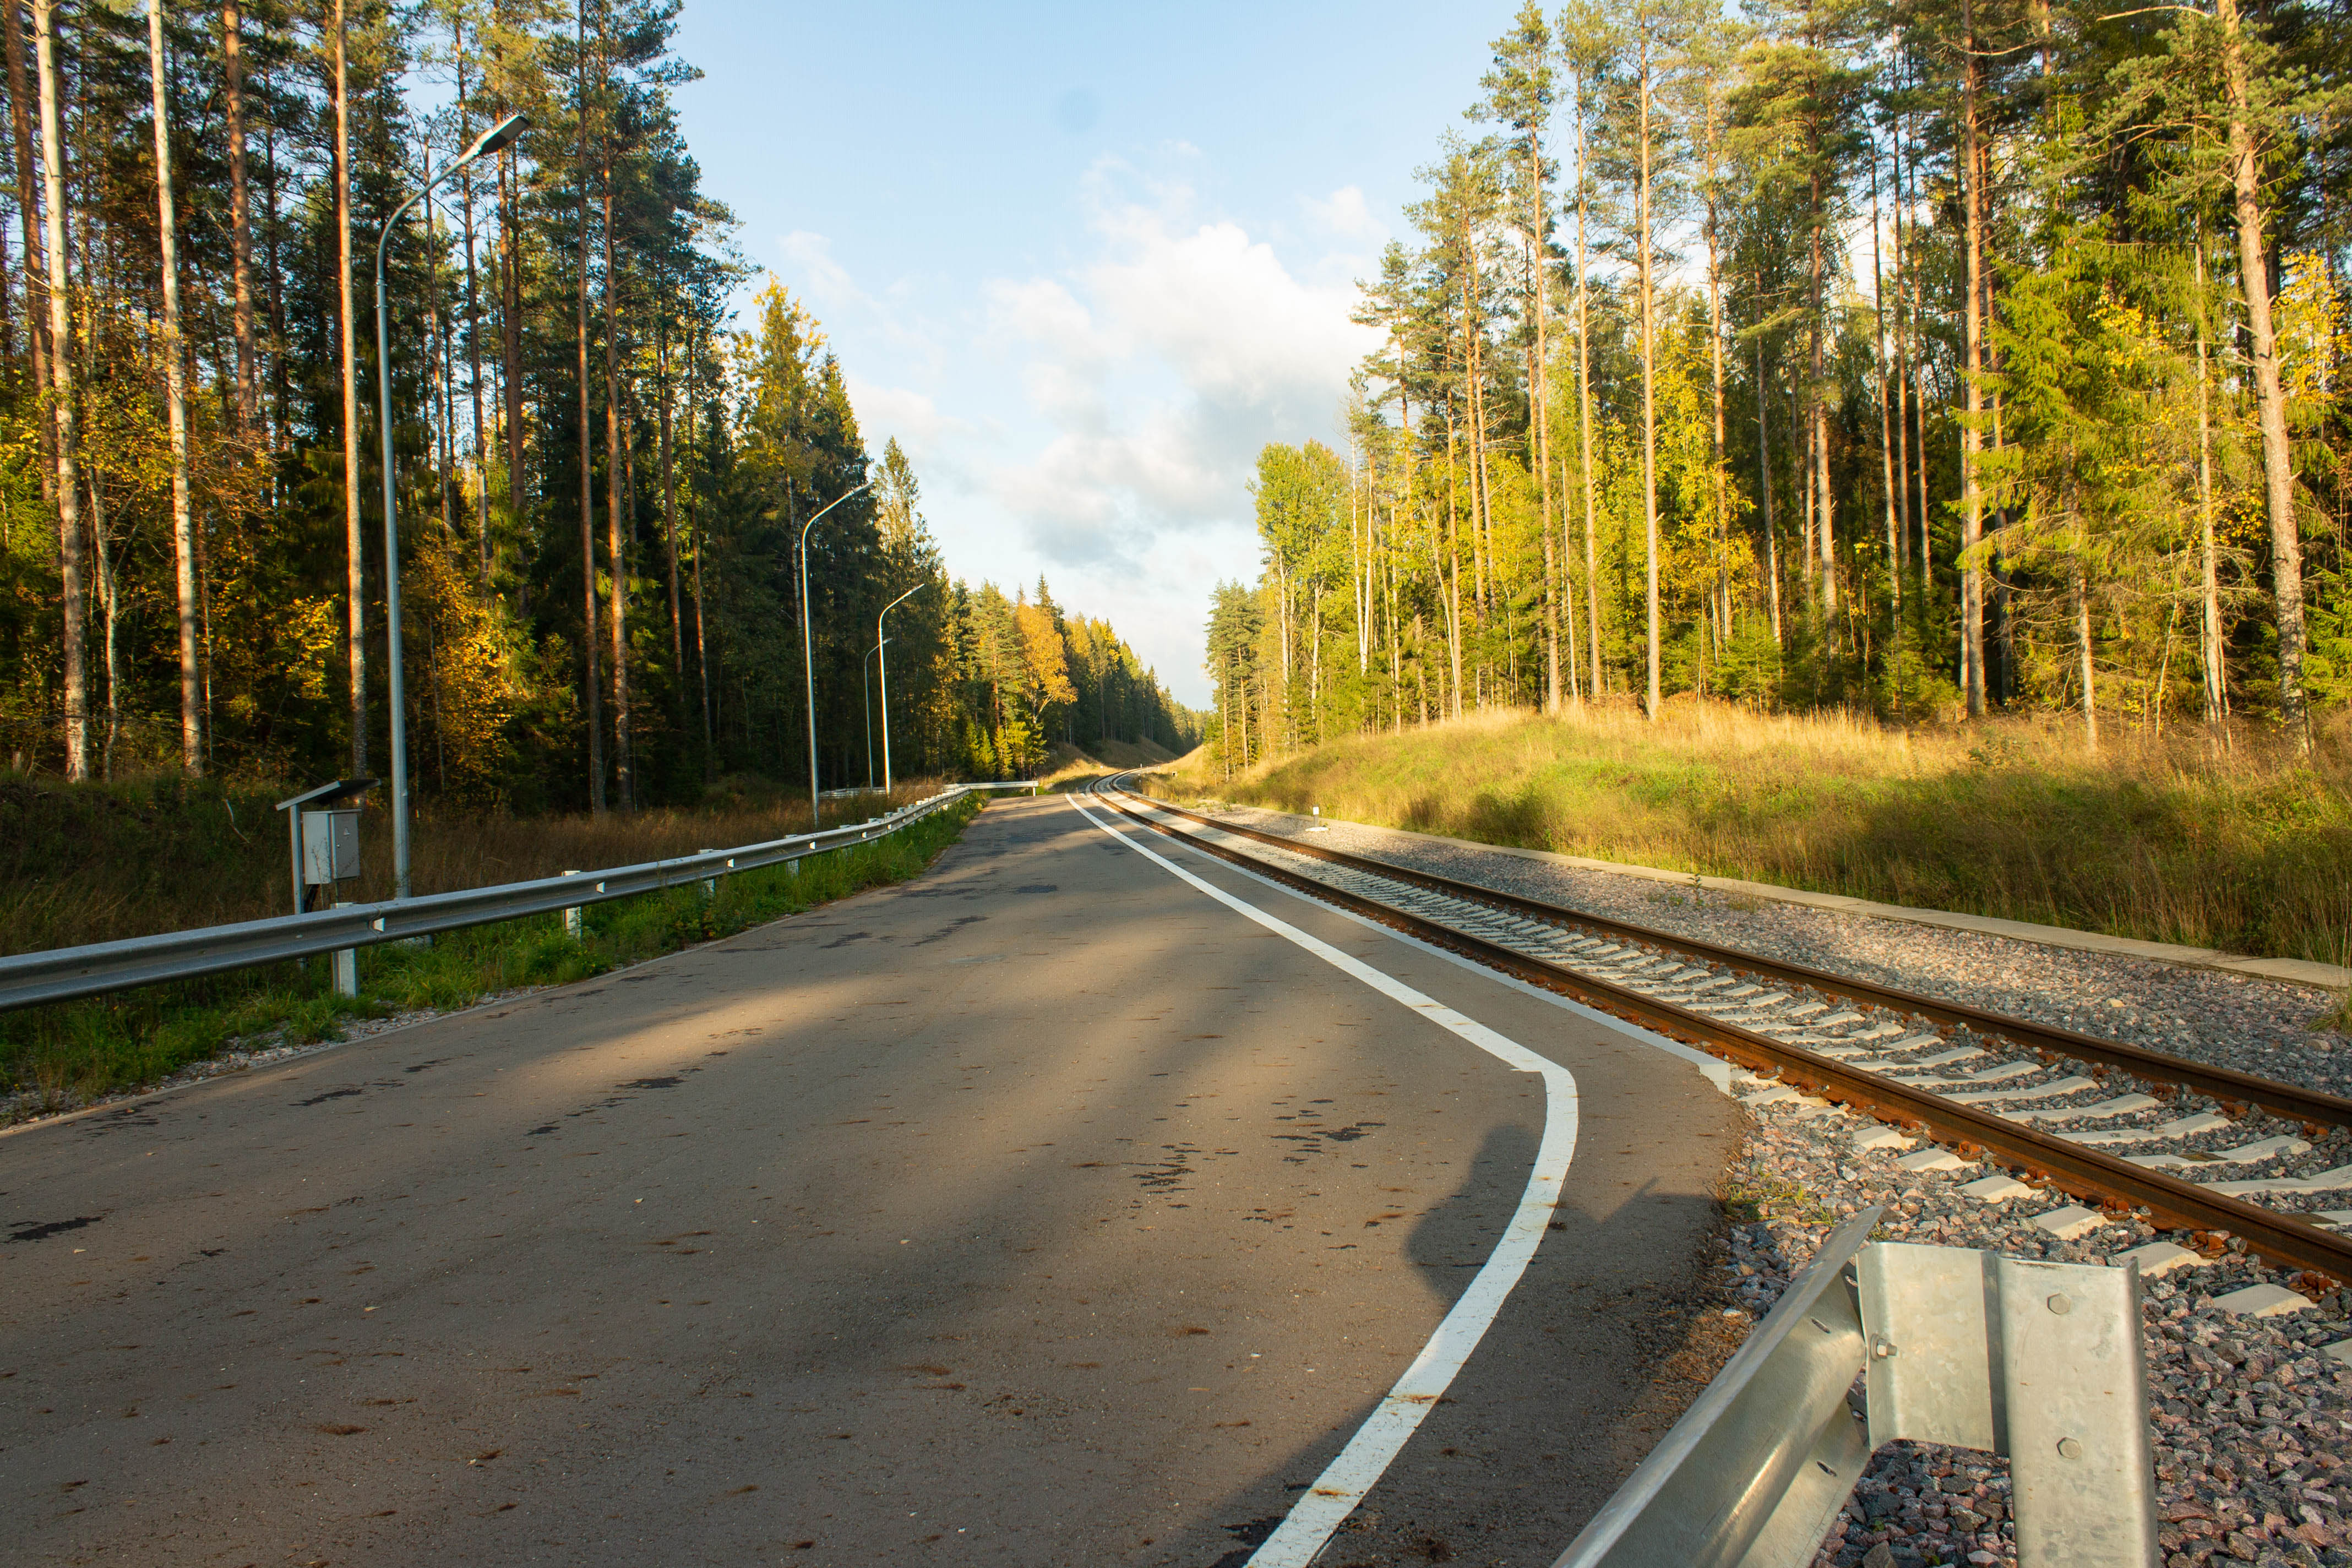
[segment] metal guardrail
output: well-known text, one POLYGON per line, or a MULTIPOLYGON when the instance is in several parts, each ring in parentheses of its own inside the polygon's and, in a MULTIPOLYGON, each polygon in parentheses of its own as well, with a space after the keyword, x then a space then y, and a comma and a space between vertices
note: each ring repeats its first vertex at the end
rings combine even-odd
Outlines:
POLYGON ((465 927, 572 910, 827 853, 896 832, 978 791, 1034 787, 1030 781, 955 784, 936 795, 866 823, 677 858, 396 900, 351 904, 324 910, 0 957, 0 1013, 363 946, 406 940, 465 927))
POLYGON ((1801 1568, 1813 1561, 1823 1535, 1878 1446, 1896 1438, 1990 1450, 2009 1458, 2019 1568, 2151 1568, 2158 1562, 2137 1268, 2028 1261, 1970 1249, 1866 1242, 1881 1211, 1874 1207, 1843 1225, 1705 1392, 1567 1550, 1554 1568, 1801 1568), (1861 1411, 1848 1394, 1859 1374, 1867 1391, 1861 1411))

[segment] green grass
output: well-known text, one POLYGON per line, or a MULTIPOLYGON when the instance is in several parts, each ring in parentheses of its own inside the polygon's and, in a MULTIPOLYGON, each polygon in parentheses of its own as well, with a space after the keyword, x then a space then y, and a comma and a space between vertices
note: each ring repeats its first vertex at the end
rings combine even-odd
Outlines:
POLYGON ((23 1115, 66 1109, 107 1094, 147 1085, 240 1042, 271 1037, 289 1044, 331 1038, 348 1019, 421 1009, 452 1010, 499 991, 576 981, 628 963, 727 935, 870 888, 918 876, 961 832, 984 803, 970 796, 898 834, 802 861, 798 876, 776 866, 723 878, 709 901, 693 886, 585 907, 582 940, 568 937, 557 914, 445 932, 425 946, 384 945, 359 950, 360 995, 337 996, 328 985, 325 963, 283 964, 0 1016, 0 1070, 23 1115))
POLYGON ((1795 1220, 1811 1225, 1832 1225, 1837 1215, 1823 1200, 1795 1183, 1780 1176, 1758 1173, 1751 1176, 1736 1171, 1725 1179, 1719 1200, 1725 1215, 1734 1225, 1777 1218, 1795 1220))
POLYGON ((2352 963, 2352 754, 2341 725, 2312 758, 2241 733, 2225 750, 2200 731, 2116 739, 2092 757, 2066 726, 2017 720, 1911 735, 1847 718, 1775 718, 1678 702, 1655 724, 1617 709, 1563 716, 1496 715, 1396 734, 1343 739, 1225 777, 1204 753, 1160 779, 1163 789, 1456 837, 1666 868, 2273 957, 2352 963))

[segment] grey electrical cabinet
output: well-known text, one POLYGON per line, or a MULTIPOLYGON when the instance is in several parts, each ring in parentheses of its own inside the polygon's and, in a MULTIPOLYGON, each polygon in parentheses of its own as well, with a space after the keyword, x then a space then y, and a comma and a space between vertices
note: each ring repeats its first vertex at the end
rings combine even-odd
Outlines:
POLYGON ((294 910, 299 913, 333 904, 335 885, 359 879, 361 874, 359 800, 379 781, 359 777, 320 785, 278 804, 278 809, 288 813, 292 861, 291 877, 294 910))
POLYGON ((361 876, 360 849, 360 810, 351 808, 304 811, 300 813, 302 845, 302 882, 315 886, 353 879, 361 876))

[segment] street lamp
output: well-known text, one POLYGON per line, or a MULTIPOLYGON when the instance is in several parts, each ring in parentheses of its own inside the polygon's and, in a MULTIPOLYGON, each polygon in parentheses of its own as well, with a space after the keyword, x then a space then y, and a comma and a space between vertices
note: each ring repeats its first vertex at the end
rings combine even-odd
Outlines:
POLYGON ((883 788, 887 795, 892 786, 887 713, 887 654, 881 651, 887 645, 887 639, 883 635, 883 621, 889 610, 929 585, 928 580, 908 590, 884 606, 877 616, 877 652, 881 654, 880 673, 883 742, 883 788))
POLYGON ((380 235, 375 256, 375 297, 383 463, 391 753, 390 769, 396 897, 404 900, 411 895, 409 826, 399 561, 394 462, 394 443, 384 264, 387 241, 409 211, 441 183, 483 157, 507 148, 530 126, 527 117, 516 113, 490 128, 397 209, 380 235))
POLYGON ((801 530, 797 550, 803 643, 803 658, 807 709, 807 728, 813 831, 821 826, 818 768, 814 720, 813 672, 806 561, 806 542, 813 524, 835 507, 870 488, 876 480, 870 478, 818 510, 801 530))
POLYGON ((883 645, 877 641, 877 647, 869 650, 862 664, 861 674, 868 770, 868 793, 873 790, 873 726, 871 674, 873 660, 877 654, 881 653, 883 645))

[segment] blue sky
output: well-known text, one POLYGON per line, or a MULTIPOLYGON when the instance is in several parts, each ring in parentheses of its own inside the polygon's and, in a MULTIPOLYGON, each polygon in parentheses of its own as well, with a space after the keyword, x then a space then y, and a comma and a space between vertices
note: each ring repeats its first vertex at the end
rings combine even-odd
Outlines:
POLYGON ((736 211, 744 255, 807 301, 840 355, 869 447, 897 436, 924 482, 924 509, 952 574, 1014 585, 1045 574, 1064 608, 1109 616, 1183 701, 1205 704, 1201 629, 1213 583, 1255 571, 1246 478, 1265 440, 1335 439, 1348 373, 1369 340, 1347 321, 1355 279, 1369 276, 1445 129, 1457 126, 1515 5, 1443 9, 1391 5, 793 6, 688 0, 677 43, 705 78, 678 90, 684 129, 711 192, 736 211))

